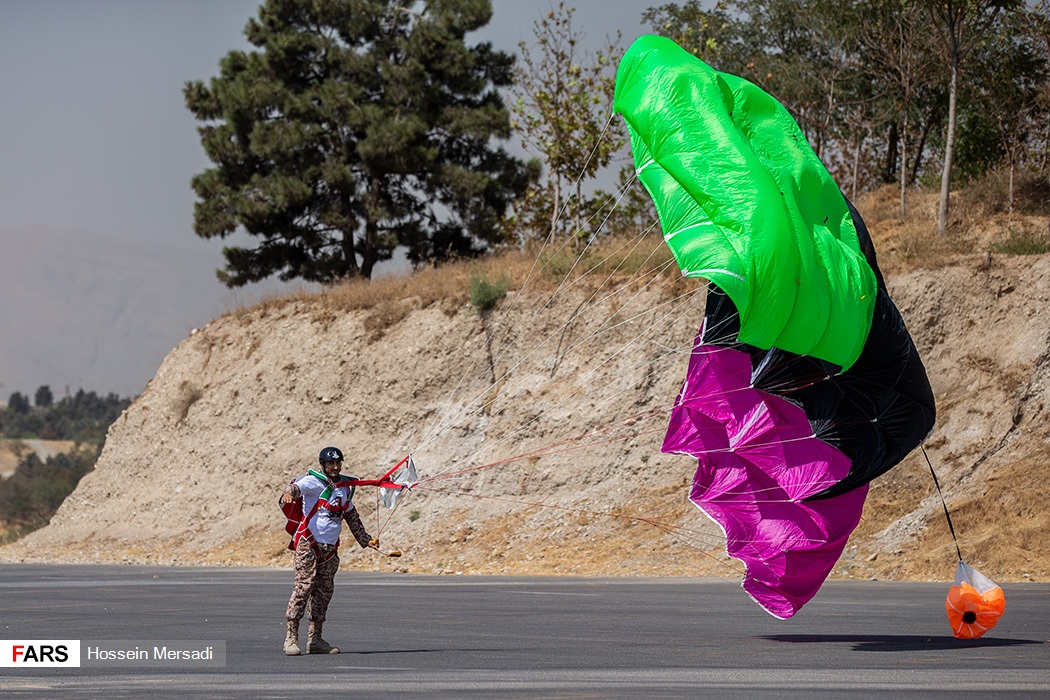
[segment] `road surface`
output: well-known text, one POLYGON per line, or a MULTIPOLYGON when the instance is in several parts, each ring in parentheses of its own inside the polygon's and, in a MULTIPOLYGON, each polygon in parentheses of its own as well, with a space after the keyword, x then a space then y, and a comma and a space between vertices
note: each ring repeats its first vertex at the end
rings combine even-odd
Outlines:
POLYGON ((125 697, 296 698, 311 696, 466 698, 695 698, 699 697, 878 698, 1050 697, 1050 584, 1006 584, 1007 614, 983 640, 963 641, 952 638, 942 605, 950 584, 832 581, 791 621, 778 621, 759 609, 733 581, 717 579, 633 579, 415 576, 341 571, 325 629, 327 640, 345 650, 341 655, 289 657, 283 656, 284 611, 291 585, 290 570, 174 567, 0 565, 0 639, 107 640, 113 644, 204 639, 225 646, 225 665, 218 667, 149 668, 107 665, 72 668, 0 668, 0 687, 5 698, 121 698, 125 697))

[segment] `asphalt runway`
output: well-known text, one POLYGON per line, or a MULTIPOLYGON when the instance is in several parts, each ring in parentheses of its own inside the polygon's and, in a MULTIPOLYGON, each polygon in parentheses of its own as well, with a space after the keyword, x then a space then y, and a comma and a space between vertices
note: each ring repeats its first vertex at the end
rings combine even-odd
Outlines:
POLYGON ((284 611, 291 585, 290 570, 159 567, 0 565, 0 638, 106 640, 210 640, 226 644, 224 668, 0 668, 0 695, 6 698, 110 698, 170 696, 219 698, 388 697, 467 698, 817 698, 858 697, 937 698, 1050 697, 1050 584, 1005 584, 1007 611, 998 626, 979 641, 953 639, 942 606, 950 583, 830 582, 793 620, 779 621, 762 611, 733 581, 714 579, 627 579, 415 576, 359 573, 344 565, 325 627, 325 639, 343 648, 342 655, 287 657, 282 653, 284 611))

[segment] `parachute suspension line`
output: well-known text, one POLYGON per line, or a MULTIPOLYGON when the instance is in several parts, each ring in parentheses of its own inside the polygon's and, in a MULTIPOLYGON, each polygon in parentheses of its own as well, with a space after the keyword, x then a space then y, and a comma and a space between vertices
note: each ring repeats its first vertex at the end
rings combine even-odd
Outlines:
MULTIPOLYGON (((576 191, 597 151, 605 139, 608 129, 615 117, 615 113, 611 113, 597 139, 584 164, 580 169, 578 174, 569 191, 576 191)), ((565 203, 557 214, 545 240, 540 252, 553 237, 557 224, 566 212, 570 203, 567 197, 565 203)), ((637 177, 636 176, 621 189, 621 193, 616 201, 617 205, 637 177)), ((592 223, 594 216, 588 219, 588 224, 592 223)))
MULTIPOLYGON (((595 239, 593 235, 588 237, 588 241, 583 248, 575 258, 571 267, 563 276, 558 286, 548 299, 546 303, 533 313, 529 323, 524 326, 529 328, 532 321, 554 301, 565 288, 574 286, 611 257, 611 254, 595 265, 585 273, 566 285, 572 274, 583 259, 595 239)), ((622 187, 616 201, 617 205, 633 183, 633 179, 622 187)), ((571 239, 566 238, 554 253, 558 253, 569 245, 571 239)), ((636 239, 643 239, 654 226, 656 222, 651 227, 636 235, 636 239)), ((538 253, 533 270, 543 254, 543 249, 546 245, 546 240, 544 245, 538 253)), ((596 215, 588 219, 588 225, 593 221, 596 215)), ((548 266, 549 260, 542 265, 541 269, 548 266)), ((607 215, 602 225, 609 219, 607 215)), ((521 291, 524 291, 524 286, 521 291)))
MULTIPOLYGON (((793 393, 804 390, 828 380, 838 375, 838 373, 819 372, 808 375, 792 377, 795 381, 790 381, 786 379, 778 383, 770 384, 766 387, 770 392, 785 396, 785 397, 793 393)), ((794 362, 796 358, 791 359, 778 364, 775 368, 780 369, 785 368, 794 362)))
MULTIPOLYGON (((603 366, 634 345, 650 330, 659 324, 668 320, 674 312, 673 308, 651 324, 644 330, 607 357, 600 363, 593 367, 576 382, 576 388, 566 395, 558 398, 564 400, 572 397, 579 393, 586 385, 586 380, 600 370, 603 366)), ((473 456, 493 447, 503 441, 526 429, 530 424, 539 419, 539 415, 533 418, 496 442, 485 445, 475 452, 473 456)), ((678 300, 696 293, 700 290, 695 289, 650 309, 650 311, 669 304, 673 304, 678 300)), ((677 349, 653 359, 657 361, 673 354, 677 354, 677 349)), ((624 391, 630 390, 627 387, 605 401, 601 405, 611 401, 624 391)), ((622 325, 629 321, 625 321, 616 325, 622 325)), ((640 317, 644 314, 640 314, 634 318, 640 317)))
MULTIPOLYGON (((559 328, 553 331, 543 340, 493 382, 463 403, 458 413, 446 415, 439 424, 431 428, 422 442, 412 451, 417 451, 451 427, 483 410, 483 406, 477 405, 479 401, 520 367, 533 355, 555 338, 578 317, 591 310, 601 310, 596 306, 591 306, 570 319, 559 328), (471 411, 470 406, 475 406, 471 411)), ((601 333, 612 330, 629 322, 646 315, 661 306, 676 302, 694 294, 700 290, 692 290, 658 306, 650 307, 646 312, 638 314, 618 324, 594 333, 582 342, 589 341, 601 333)), ((651 278, 641 289, 646 289, 662 274, 664 266, 647 273, 651 278)), ((609 294, 603 301, 623 292, 638 275, 637 271, 621 288, 609 294)), ((613 315, 605 319, 602 325, 605 325, 632 302, 642 292, 639 291, 613 315)), ((481 381, 479 376, 466 390, 471 392, 481 381)), ((512 345, 524 333, 523 329, 509 344, 512 345)), ((659 321, 655 321, 642 334, 656 326, 659 321)), ((524 327, 529 326, 534 317, 524 327)), ((577 343, 574 348, 581 344, 577 343)))
MULTIPOLYGON (((509 313, 530 283, 542 257, 543 252, 547 246, 553 239, 557 224, 561 219, 567 210, 569 203, 567 199, 562 208, 558 213, 545 238, 522 285, 494 329, 493 334, 501 327, 503 320, 509 318, 509 313)), ((577 188, 594 156, 605 137, 615 115, 611 113, 608 119, 572 186, 573 191, 577 188)), ((471 372, 482 354, 480 348, 468 368, 462 376, 459 383, 449 396, 449 404, 462 383, 471 372)), ((633 184, 636 177, 624 185, 614 203, 613 211, 633 184)), ((596 215, 592 215, 588 220, 588 225, 593 221, 596 215)), ((603 220, 602 227, 608 219, 612 212, 603 220)), ((568 244, 567 240, 562 243, 562 247, 568 244)), ((424 433, 425 443, 428 433, 424 433)))
MULTIPOLYGON (((602 284, 577 310, 563 325, 562 330, 566 328, 574 321, 588 310, 597 308, 597 304, 603 303, 617 296, 630 286, 637 274, 632 275, 621 287, 611 292, 591 306, 584 309, 585 305, 593 301, 597 295, 616 271, 615 269, 602 284)), ((618 309, 603 320, 598 329, 600 329, 615 318, 637 298, 640 294, 651 286, 669 266, 673 264, 673 260, 669 260, 647 273, 651 278, 646 282, 624 303, 618 309)), ((587 337, 581 342, 586 342, 599 333, 600 330, 587 337)), ((655 249, 646 259, 643 264, 651 260, 656 251, 655 249)), ((580 344, 576 343, 570 350, 580 344)))
MULTIPOLYGON (((575 191, 578 187, 588 169, 589 165, 608 132, 608 129, 615 117, 615 113, 611 113, 587 158, 583 166, 580 168, 579 173, 568 191, 575 191)), ((557 213, 556 217, 549 230, 540 251, 541 254, 543 249, 552 239, 558 223, 566 212, 569 204, 569 199, 567 198, 561 209, 557 213)), ((637 177, 637 174, 633 180, 622 188, 622 192, 626 192, 637 177)), ((594 218, 593 215, 588 221, 589 224, 594 218)), ((537 255, 537 262, 538 262, 540 255, 537 255)), ((618 203, 623 194, 617 200, 618 203)))
MULTIPOLYGON (((596 240, 599 234, 618 207, 623 198, 627 193, 637 177, 635 175, 630 181, 620 188, 618 195, 601 223, 590 235, 588 239, 588 246, 596 240)), ((646 234, 654 228, 658 222, 654 221, 646 230, 643 235, 646 234)), ((590 218, 587 223, 590 223, 590 218)), ((608 121, 606 127, 608 127, 608 121)))
MULTIPOLYGON (((510 349, 544 310, 548 308, 561 291, 566 287, 565 283, 587 250, 586 246, 574 262, 571 269, 566 273, 558 287, 544 305, 536 310, 506 346, 510 349)), ((542 257, 543 251, 550 239, 549 235, 536 257, 524 283, 514 296, 511 302, 502 312, 501 317, 490 333, 493 337, 510 315, 510 311, 514 308, 528 286, 542 257)), ((417 450, 442 432, 447 426, 448 413, 454 409, 450 408, 445 413, 439 414, 424 433, 421 442, 416 448, 417 450)), ((455 405, 453 400, 468 377, 472 376, 474 369, 483 354, 483 348, 479 348, 468 367, 461 376, 456 386, 450 393, 446 403, 451 407, 455 405)), ((568 285, 570 287, 578 282, 613 256, 610 254, 600 261, 589 271, 568 285)), ((485 389, 480 392, 479 396, 483 396, 500 383, 505 376, 492 383, 485 389)), ((465 392, 470 393, 482 380, 479 373, 465 392)), ((635 236, 639 244, 654 226, 655 222, 651 227, 635 236)), ((617 204, 633 183, 633 181, 624 185, 617 200, 617 204)), ((506 350, 502 350, 492 361, 500 360, 506 350)), ((559 247, 559 251, 568 245, 568 239, 559 247)), ((626 247, 626 242, 614 253, 626 247)), ((588 223, 596 217, 592 216, 588 223)), ((543 268, 549 263, 544 263, 543 268)), ((552 336, 557 334, 556 330, 552 336)))
MULTIPOLYGON (((470 467, 452 472, 440 472, 432 476, 420 480, 420 484, 428 483, 439 480, 459 477, 522 460, 566 453, 621 440, 622 436, 609 437, 599 440, 594 440, 584 443, 585 439, 599 436, 605 433, 612 433, 619 427, 629 426, 625 421, 623 425, 604 429, 600 429, 516 455, 485 464, 470 467)), ((631 437, 661 432, 665 429, 662 426, 658 428, 632 432, 631 437)))
POLYGON ((952 521, 932 463, 923 445, 920 444, 920 449, 929 467, 932 477, 940 498, 951 536, 955 545, 959 561, 963 561, 963 559, 952 521))
MULTIPOLYGON (((584 438, 590 435, 615 430, 619 424, 632 425, 645 418, 655 415, 664 416, 671 409, 671 405, 659 405, 605 426, 583 434, 579 438, 584 438)), ((493 449, 503 443, 515 437, 538 421, 543 416, 542 412, 497 440, 487 443, 464 457, 464 460, 470 460, 487 451, 493 449)), ((604 407, 613 402, 622 394, 629 391, 632 387, 626 387, 618 392, 593 406, 592 410, 597 413, 604 407)), ((504 460, 498 463, 516 461, 525 456, 530 456, 534 453, 530 452, 522 455, 504 460)), ((655 359, 654 362, 676 353, 674 349, 655 359)), ((642 378, 647 379, 658 371, 654 368, 642 378)), ((570 442, 578 438, 571 438, 566 441, 554 444, 561 445, 570 442)), ((562 398, 570 398, 580 390, 578 389, 571 394, 562 398)), ((632 433, 630 437, 635 437, 642 433, 632 433)), ((546 447, 534 451, 543 451, 546 447)), ((473 470, 467 468, 466 473, 473 470)))
MULTIPOLYGON (((666 266, 674 262, 670 261, 657 270, 657 275, 638 290, 622 307, 605 319, 599 327, 589 335, 568 348, 566 353, 589 342, 600 335, 627 324, 645 315, 649 312, 643 312, 611 326, 606 325, 611 321, 655 281, 666 266)), ((676 297, 649 310, 657 308, 666 304, 672 304, 698 292, 697 288, 676 297)), ((642 331, 643 333, 655 327, 656 323, 642 331)))
MULTIPOLYGON (((589 298, 585 300, 563 325, 562 330, 566 328, 577 318, 584 313, 581 309, 587 307, 610 281, 624 264, 626 257, 609 273, 598 288, 594 290, 589 298)), ((638 274, 637 270, 624 284, 596 302, 596 305, 606 301, 623 292, 630 284, 638 274)), ((573 283, 582 279, 596 270, 614 254, 626 249, 627 243, 624 244, 596 264, 573 283)), ((635 251, 655 225, 655 223, 647 229, 636 236, 629 252, 628 256, 635 251)), ((658 244, 650 253, 639 267, 640 271, 663 246, 658 244)), ((669 263, 665 263, 650 273, 655 280, 667 267, 669 263)), ((651 281, 642 288, 646 288, 653 282, 651 281)))
MULTIPOLYGON (((580 303, 560 329, 551 335, 560 334, 563 339, 572 323, 591 310, 599 310, 600 305, 624 292, 634 281, 636 277, 642 278, 639 273, 653 257, 662 246, 654 248, 638 268, 622 285, 596 301, 596 298, 625 263, 628 257, 636 251, 641 243, 655 224, 636 236, 634 242, 627 254, 606 277, 587 299, 580 303)), ((614 255, 625 249, 628 244, 624 244, 596 264, 572 284, 591 274, 614 255)), ((645 274, 650 275, 651 279, 642 286, 642 290, 646 289, 666 270, 666 263, 645 274)), ((561 339, 559 345, 555 361, 551 369, 552 375, 556 371, 560 358, 569 354, 578 344, 561 351, 561 339)), ((613 319, 635 299, 637 293, 602 322, 599 328, 613 319)))
MULTIPOLYGON (((472 498, 496 501, 517 505, 556 510, 572 514, 624 520, 643 523, 681 539, 684 545, 717 562, 742 576, 743 570, 726 561, 711 554, 689 540, 689 537, 702 542, 706 534, 683 527, 674 526, 661 521, 673 516, 653 516, 649 517, 569 507, 539 502, 534 502, 431 487, 420 487, 435 493, 454 496, 464 496, 472 498)), ((709 537, 721 539, 716 534, 709 537)))
MULTIPOLYGON (((661 323, 668 321, 674 313, 677 308, 673 308, 655 320, 647 327, 579 378, 582 384, 604 366, 619 355, 633 346, 647 333, 661 323)), ((696 293, 696 289, 673 298, 667 301, 652 307, 646 311, 625 319, 616 324, 596 331, 586 339, 571 347, 576 348, 584 343, 619 327, 627 325, 633 321, 647 315, 661 307, 671 305, 676 306, 678 301, 686 298, 696 293)))
POLYGON ((386 528, 394 514, 404 500, 404 498, 398 498, 393 507, 389 509, 384 519, 380 514, 384 509, 380 509, 380 500, 379 489, 375 488, 376 496, 375 509, 377 524, 377 532, 376 537, 380 537, 386 528))
MULTIPOLYGON (((541 270, 549 266, 551 258, 541 265, 539 263, 547 246, 550 244, 553 233, 553 227, 551 231, 546 237, 537 254, 532 267, 528 276, 520 291, 524 290, 538 266, 541 270)), ((623 185, 618 192, 615 198, 613 209, 615 212, 615 208, 634 184, 635 180, 633 179, 623 185)), ((595 237, 593 234, 588 237, 588 241, 584 248, 576 260, 576 264, 581 259, 593 241, 595 237)), ((568 247, 572 240, 571 238, 565 238, 553 253, 558 253, 568 247)), ((658 222, 654 222, 652 225, 638 236, 644 238, 655 226, 658 222)), ((592 224, 599 214, 595 213, 590 216, 587 220, 588 225, 592 224)), ((612 212, 608 214, 599 226, 599 229, 604 226, 612 212)), ((548 303, 557 295, 561 288, 560 285, 548 303)), ((571 270, 563 276, 562 283, 567 279, 571 270)), ((564 209, 558 216, 559 220, 564 209)))

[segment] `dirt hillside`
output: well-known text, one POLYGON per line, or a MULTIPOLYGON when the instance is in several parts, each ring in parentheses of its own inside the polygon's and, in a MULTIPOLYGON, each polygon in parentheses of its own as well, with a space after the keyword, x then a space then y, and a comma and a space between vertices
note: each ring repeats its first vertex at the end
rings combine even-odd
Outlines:
MULTIPOLYGON (((195 331, 171 352, 143 393, 111 428, 100 460, 45 528, 0 550, 0 561, 108 562, 290 566, 290 556, 276 500, 286 481, 314 466, 318 449, 332 443, 348 453, 344 473, 373 479, 411 451, 424 482, 392 512, 377 508, 374 489, 360 488, 356 501, 371 532, 405 553, 399 560, 347 550, 342 566, 383 571, 573 575, 739 575, 740 566, 722 554, 720 531, 686 500, 692 460, 659 452, 668 410, 678 391, 704 304, 693 282, 664 276, 654 283, 637 277, 613 295, 601 280, 567 286, 553 299, 546 288, 508 295, 486 316, 466 301, 429 301, 410 293, 371 309, 342 310, 324 296, 296 296, 228 314, 195 331)), ((873 216, 871 225, 890 289, 924 358, 938 400, 938 423, 927 443, 968 562, 1000 581, 1049 580, 1050 426, 1050 255, 991 255, 992 242, 1017 227, 1046 227, 1046 221, 1018 217, 976 234, 960 251, 931 262, 909 253, 915 241, 873 216)), ((954 573, 955 550, 923 455, 914 454, 874 484, 861 522, 832 577, 943 580, 954 573)))

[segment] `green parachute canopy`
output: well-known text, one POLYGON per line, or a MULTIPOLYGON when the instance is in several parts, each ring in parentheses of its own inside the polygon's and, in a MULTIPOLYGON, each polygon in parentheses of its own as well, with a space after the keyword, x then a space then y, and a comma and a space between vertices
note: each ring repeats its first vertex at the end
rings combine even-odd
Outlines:
POLYGON ((613 109, 626 119, 638 176, 655 203, 666 241, 684 275, 709 279, 725 291, 737 307, 741 322, 739 341, 767 349, 774 346, 800 355, 814 356, 847 368, 859 357, 871 324, 877 281, 861 250, 846 200, 786 109, 768 94, 742 78, 718 72, 665 37, 644 36, 635 41, 619 63, 613 109))

